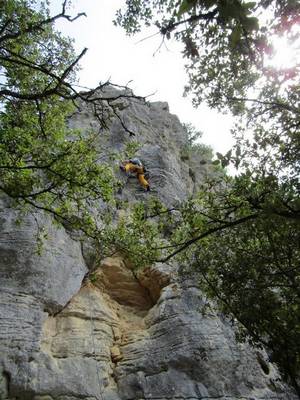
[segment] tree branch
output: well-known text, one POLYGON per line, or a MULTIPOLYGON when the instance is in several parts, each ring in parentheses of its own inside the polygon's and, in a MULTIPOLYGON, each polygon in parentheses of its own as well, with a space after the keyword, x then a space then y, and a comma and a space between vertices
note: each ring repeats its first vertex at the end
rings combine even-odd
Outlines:
POLYGON ((166 35, 166 34, 171 32, 172 31, 178 26, 183 24, 195 22, 201 20, 210 20, 214 19, 218 12, 218 8, 215 8, 215 9, 208 13, 204 14, 193 15, 186 19, 181 21, 175 22, 171 22, 167 25, 166 26, 161 28, 160 31, 162 35, 166 35))
POLYGON ((280 102, 276 101, 271 102, 267 101, 264 101, 256 99, 242 98, 232 97, 226 96, 227 100, 231 101, 246 102, 254 102, 259 104, 271 106, 281 108, 294 113, 300 114, 300 109, 296 108, 280 102))
MULTIPOLYGON (((246 222, 250 220, 256 219, 259 215, 258 213, 256 214, 252 214, 234 221, 226 223, 226 224, 212 228, 206 231, 200 235, 190 240, 185 242, 181 247, 166 257, 156 261, 161 262, 165 262, 172 258, 179 253, 186 249, 193 244, 210 235, 217 232, 222 231, 226 229, 246 222)), ((174 247, 176 246, 178 245, 174 245, 174 247)))
POLYGON ((10 51, 9 52, 15 56, 20 58, 20 60, 0 56, 0 59, 4 60, 8 62, 19 64, 27 67, 31 69, 38 70, 46 75, 51 77, 57 81, 56 86, 53 88, 34 93, 21 93, 8 89, 0 90, 0 96, 8 96, 13 97, 17 99, 24 100, 32 100, 36 101, 47 97, 56 94, 66 99, 72 99, 79 97, 83 98, 72 86, 72 85, 65 81, 67 76, 87 51, 87 48, 84 48, 81 52, 76 58, 63 72, 61 76, 58 76, 54 74, 49 70, 41 66, 34 63, 29 62, 26 58, 20 56, 10 51), (63 87, 65 87, 73 92, 73 95, 69 95, 65 92, 58 90, 63 87))
MULTIPOLYGON (((82 16, 86 16, 86 13, 82 12, 83 13, 79 13, 74 17, 73 18, 70 16, 65 14, 66 10, 66 8, 67 0, 64 0, 63 4, 62 5, 62 12, 52 17, 48 18, 45 19, 33 24, 28 24, 27 28, 23 30, 17 30, 19 31, 13 33, 9 33, 1 37, 0 38, 0 43, 4 42, 8 40, 15 39, 27 33, 31 33, 36 32, 43 30, 44 26, 51 24, 57 20, 57 19, 62 18, 66 19, 70 22, 74 21, 82 16)), ((3 31, 3 27, 1 31, 2 33, 5 29, 5 25, 3 31)))

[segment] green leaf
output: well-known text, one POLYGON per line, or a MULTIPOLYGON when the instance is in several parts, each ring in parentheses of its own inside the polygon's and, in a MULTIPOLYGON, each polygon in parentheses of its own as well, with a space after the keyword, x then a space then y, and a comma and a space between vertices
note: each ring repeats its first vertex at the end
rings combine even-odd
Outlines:
POLYGON ((230 159, 232 154, 232 150, 230 150, 226 153, 225 157, 226 159, 230 159))
POLYGON ((216 1, 214 0, 203 0, 203 5, 208 8, 213 7, 211 6, 215 5, 216 1))
POLYGON ((243 20, 243 27, 248 31, 258 30, 259 28, 259 22, 257 18, 255 17, 248 17, 243 20))
POLYGON ((229 160, 225 158, 221 161, 222 168, 223 167, 224 168, 229 165, 229 160))
POLYGON ((196 4, 197 0, 183 0, 179 7, 177 14, 178 17, 181 17, 182 15, 183 14, 190 11, 194 6, 196 4))
POLYGON ((240 25, 236 25, 231 34, 229 38, 230 42, 230 44, 231 48, 235 49, 237 45, 240 40, 242 31, 240 25))
POLYGON ((225 21, 230 19, 232 18, 237 19, 240 17, 242 9, 239 3, 233 3, 229 1, 225 2, 222 2, 219 6, 219 11, 220 15, 225 21))
POLYGON ((242 7, 247 10, 246 13, 249 13, 251 9, 252 10, 256 5, 256 2, 249 2, 242 4, 242 7))

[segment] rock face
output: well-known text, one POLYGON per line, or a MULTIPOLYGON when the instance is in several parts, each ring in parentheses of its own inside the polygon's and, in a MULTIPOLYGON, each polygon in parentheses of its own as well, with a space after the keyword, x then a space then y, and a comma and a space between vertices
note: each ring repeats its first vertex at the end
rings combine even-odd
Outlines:
MULTIPOLYGON (((119 400, 166 399, 273 400, 297 399, 292 390, 284 385, 276 368, 269 362, 265 353, 236 342, 233 328, 217 313, 207 311, 206 302, 195 282, 183 279, 174 265, 158 264, 135 273, 120 256, 102 259, 89 281, 84 280, 88 268, 82 254, 83 246, 69 236, 68 232, 52 224, 50 219, 41 214, 26 216, 18 224, 18 214, 3 199, 0 209, 0 400, 119 400), (47 233, 42 253, 37 252, 36 240, 39 229, 45 229, 47 233)), ((182 153, 186 139, 185 132, 177 117, 170 114, 166 103, 145 104, 121 98, 119 112, 123 123, 137 135, 133 138, 142 144, 137 155, 144 160, 151 173, 150 177, 153 193, 168 205, 184 200, 207 173, 211 173, 211 167, 199 160, 195 169, 196 160, 183 160, 182 153)), ((101 132, 104 137, 104 156, 113 150, 121 151, 132 138, 125 132, 121 122, 117 118, 112 121, 109 135, 101 132)), ((70 125, 84 129, 97 129, 97 121, 90 110, 86 109, 72 117, 70 125)), ((130 178, 119 195, 122 200, 143 199, 147 194, 142 191, 135 178, 130 178)), ((120 179, 127 180, 120 173, 120 179)))

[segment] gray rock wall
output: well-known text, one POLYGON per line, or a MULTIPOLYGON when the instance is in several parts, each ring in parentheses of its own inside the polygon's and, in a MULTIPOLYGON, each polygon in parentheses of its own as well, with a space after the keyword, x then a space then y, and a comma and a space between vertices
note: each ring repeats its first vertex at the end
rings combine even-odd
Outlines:
MULTIPOLYGON (((195 282, 184 280, 173 265, 158 264, 135 274, 121 257, 107 258, 98 265, 91 283, 83 280, 88 270, 82 254, 83 245, 70 237, 67 231, 52 224, 51 219, 42 214, 26 215, 18 225, 19 214, 3 200, 0 207, 0 400, 162 400, 166 399, 273 400, 297 399, 292 391, 283 384, 275 367, 269 363, 265 353, 236 342, 233 329, 217 312, 204 312, 206 303, 195 282), (41 255, 37 250, 37 235, 43 228, 47 233, 41 255)), ((138 154, 149 168, 152 192, 168 205, 184 200, 195 188, 195 184, 212 171, 199 160, 182 161, 182 149, 185 144, 185 132, 177 117, 169 113, 167 103, 142 104, 142 102, 119 98, 120 118, 137 136, 130 137, 117 117, 112 121, 109 132, 99 131, 99 150, 107 160, 110 151, 122 151, 133 139, 142 143, 138 154), (190 170, 192 164, 197 179, 192 179, 190 170)), ((122 200, 143 200, 148 194, 143 191, 135 178, 127 178, 120 172, 115 161, 116 173, 125 185, 118 197, 122 200)), ((70 125, 85 130, 99 130, 97 121, 89 108, 71 117, 70 125)), ((93 256, 91 251, 86 259, 92 260, 93 256)))
POLYGON ((9 391, 9 399, 16 394, 19 399, 32 398, 26 396, 28 385, 31 380, 30 369, 34 359, 41 349, 42 327, 47 316, 61 310, 79 289, 83 278, 87 271, 81 252, 81 246, 67 235, 64 229, 56 227, 49 218, 41 214, 20 216, 14 209, 9 207, 8 202, 3 200, 0 206, 1 229, 0 235, 0 371, 4 378, 0 382, 0 393, 9 391), (37 238, 41 228, 46 231, 47 235, 41 255, 38 254, 37 238))

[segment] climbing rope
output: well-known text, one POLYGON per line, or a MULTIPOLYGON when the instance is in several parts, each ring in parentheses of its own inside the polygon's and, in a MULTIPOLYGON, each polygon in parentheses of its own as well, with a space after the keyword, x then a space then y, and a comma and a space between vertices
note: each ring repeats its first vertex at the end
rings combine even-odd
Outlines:
POLYGON ((94 311, 93 309, 93 305, 90 292, 88 291, 89 308, 90 316, 91 329, 92 347, 93 345, 92 353, 94 357, 96 364, 96 374, 98 382, 99 388, 99 392, 101 400, 105 400, 103 398, 102 391, 99 367, 96 358, 96 353, 95 340, 94 336, 95 328, 94 323, 93 316, 92 312, 94 311))

